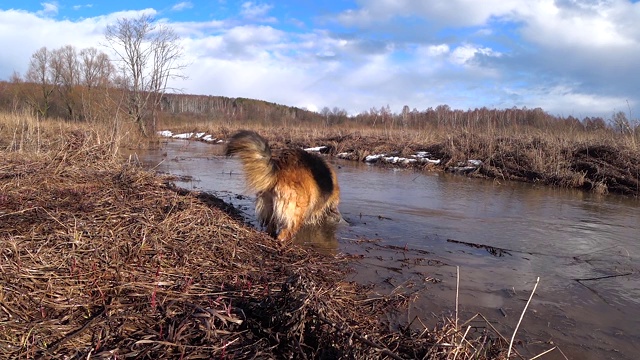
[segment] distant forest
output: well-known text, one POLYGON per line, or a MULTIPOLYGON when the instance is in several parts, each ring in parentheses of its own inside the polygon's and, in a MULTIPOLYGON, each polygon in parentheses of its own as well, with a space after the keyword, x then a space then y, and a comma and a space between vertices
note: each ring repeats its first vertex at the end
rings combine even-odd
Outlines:
MULTIPOLYGON (((349 115, 344 109, 325 107, 318 112, 254 99, 168 93, 153 94, 160 97, 160 101, 149 102, 154 108, 144 112, 145 116, 154 118, 146 120, 152 131, 164 119, 191 121, 236 122, 283 126, 301 124, 330 127, 338 125, 343 126, 420 129, 439 127, 452 127, 470 129, 494 129, 520 127, 551 129, 558 128, 582 131, 599 131, 604 130, 637 136, 640 131, 638 120, 629 119, 624 111, 612 112, 611 118, 587 117, 580 119, 570 116, 564 117, 552 115, 539 108, 530 109, 526 108, 491 109, 485 107, 465 110, 453 109, 446 105, 418 109, 405 106, 400 113, 392 112, 389 106, 373 107, 356 115, 349 115)), ((93 48, 78 50, 68 44, 60 49, 50 50, 43 48, 32 55, 27 72, 24 77, 15 73, 6 81, 0 81, 0 109, 6 111, 31 111, 40 118, 57 118, 81 122, 104 121, 120 114, 125 118, 132 112, 133 95, 128 90, 127 79, 119 75, 107 55, 93 48)))
MULTIPOLYGON (((423 129, 428 127, 501 128, 528 126, 536 128, 571 128, 575 130, 594 131, 607 129, 624 133, 638 131, 638 121, 630 121, 624 112, 616 112, 611 118, 589 117, 579 119, 572 116, 562 117, 552 115, 539 108, 520 108, 498 109, 479 108, 466 110, 452 109, 447 104, 420 110, 406 106, 400 113, 393 113, 388 106, 373 107, 354 116, 342 109, 325 107, 318 112, 254 99, 168 93, 163 95, 158 115, 160 121, 164 118, 178 118, 187 121, 195 119, 219 122, 243 122, 273 125, 314 124, 320 126, 349 125, 374 127, 423 129)), ((7 111, 32 111, 44 118, 59 118, 71 121, 98 121, 106 115, 112 115, 119 110, 124 111, 125 107, 119 105, 124 95, 116 88, 76 85, 70 88, 52 85, 45 88, 41 85, 15 78, 10 81, 0 81, 0 109, 7 111)))

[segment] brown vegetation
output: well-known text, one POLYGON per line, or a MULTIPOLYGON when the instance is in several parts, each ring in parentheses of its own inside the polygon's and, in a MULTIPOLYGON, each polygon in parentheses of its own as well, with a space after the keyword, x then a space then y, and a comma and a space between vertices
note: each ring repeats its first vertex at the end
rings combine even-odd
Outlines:
POLYGON ((0 357, 7 358, 230 358, 386 358, 473 359, 505 358, 508 342, 488 325, 472 328, 446 319, 434 330, 418 326, 396 329, 383 320, 408 304, 414 294, 408 290, 373 296, 359 284, 344 282, 345 262, 279 242, 240 222, 223 202, 209 195, 190 192, 173 187, 169 181, 113 156, 121 144, 108 129, 49 122, 5 114, 0 119, 0 242, 2 246, 2 270, 0 274, 0 357))
POLYGON ((324 145, 331 155, 348 152, 352 160, 362 161, 367 155, 383 153, 389 155, 409 157, 419 151, 425 151, 441 161, 439 165, 419 163, 405 165, 427 170, 454 171, 457 167, 471 159, 482 161, 482 165, 469 172, 469 176, 526 182, 604 193, 612 193, 640 197, 640 149, 636 137, 615 132, 610 129, 588 131, 560 126, 541 128, 529 126, 512 126, 497 129, 437 126, 422 130, 395 128, 387 129, 340 126, 327 127, 319 126, 302 126, 282 128, 245 123, 238 123, 231 125, 214 122, 165 122, 165 126, 175 132, 194 132, 203 131, 220 138, 225 138, 238 128, 249 127, 265 135, 274 147, 288 147, 293 146, 308 147, 324 145))
POLYGON ((354 116, 348 116, 345 110, 325 108, 318 112, 249 99, 191 95, 164 94, 166 83, 156 88, 129 88, 126 79, 115 79, 106 57, 90 48, 78 52, 72 47, 66 46, 52 51, 42 48, 33 54, 25 82, 17 74, 8 82, 0 83, 0 108, 36 113, 42 119, 60 115, 67 120, 113 127, 115 133, 135 122, 139 132, 146 136, 161 126, 176 131, 206 131, 222 138, 228 137, 232 131, 244 128, 259 130, 277 146, 292 145, 308 146, 327 145, 333 154, 348 151, 351 159, 360 160, 373 153, 401 156, 409 156, 416 151, 426 151, 443 161, 438 166, 426 165, 434 169, 447 170, 456 169, 471 159, 482 161, 482 165, 471 171, 470 175, 505 180, 512 180, 564 187, 577 188, 595 192, 640 196, 640 124, 621 112, 614 113, 610 119, 595 117, 578 118, 553 116, 540 109, 513 108, 501 110, 484 108, 462 111, 443 105, 421 111, 405 107, 400 114, 392 113, 389 107, 373 108, 354 116))

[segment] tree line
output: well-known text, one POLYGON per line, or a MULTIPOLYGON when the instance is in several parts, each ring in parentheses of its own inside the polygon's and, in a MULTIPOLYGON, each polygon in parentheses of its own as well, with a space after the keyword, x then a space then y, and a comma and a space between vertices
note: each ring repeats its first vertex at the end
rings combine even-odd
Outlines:
POLYGON ((539 108, 522 108, 496 109, 482 108, 459 110, 443 105, 420 110, 405 105, 400 113, 393 113, 389 106, 374 107, 355 115, 349 115, 345 109, 324 107, 319 112, 252 99, 180 94, 167 86, 169 79, 183 78, 182 50, 177 34, 165 24, 157 24, 152 17, 144 15, 133 19, 123 18, 108 26, 105 32, 106 43, 115 58, 111 59, 106 53, 92 47, 80 49, 67 45, 57 49, 40 48, 32 54, 24 77, 15 72, 8 81, 0 81, 0 107, 9 110, 29 109, 43 118, 54 117, 75 121, 101 121, 125 117, 136 124, 144 136, 156 130, 158 119, 163 116, 187 120, 195 118, 229 122, 246 122, 283 126, 306 123, 322 126, 334 126, 347 125, 394 129, 418 129, 438 127, 463 128, 471 130, 492 129, 526 126, 537 128, 570 128, 585 131, 607 130, 637 136, 640 132, 638 121, 630 119, 622 111, 614 112, 611 118, 593 117, 576 118, 572 116, 565 117, 552 115, 539 108))
POLYGON ((24 78, 16 72, 10 77, 9 82, 4 84, 1 96, 3 107, 15 109, 26 107, 32 110, 41 117, 59 117, 74 120, 86 120, 92 118, 92 109, 103 100, 105 90, 111 86, 115 70, 108 56, 104 53, 92 47, 78 51, 74 46, 67 45, 57 49, 51 50, 43 46, 32 55, 24 78))
POLYGON ((177 34, 165 24, 159 24, 150 16, 144 15, 137 18, 122 18, 107 27, 104 35, 108 47, 115 56, 112 60, 106 53, 92 47, 79 50, 70 44, 57 49, 41 48, 32 54, 25 77, 15 72, 0 88, 0 106, 11 110, 29 109, 42 118, 57 117, 75 121, 97 121, 124 116, 137 124, 142 135, 149 135, 155 128, 162 97, 167 91, 169 79, 184 77, 182 71, 186 66, 181 62, 182 52, 177 34))

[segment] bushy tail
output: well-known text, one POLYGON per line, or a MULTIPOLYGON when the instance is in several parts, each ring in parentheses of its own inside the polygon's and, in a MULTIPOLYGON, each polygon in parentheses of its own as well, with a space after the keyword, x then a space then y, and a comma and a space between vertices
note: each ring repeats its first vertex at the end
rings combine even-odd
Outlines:
POLYGON ((229 156, 238 155, 243 164, 247 186, 251 189, 257 192, 261 192, 269 190, 275 185, 276 179, 276 170, 273 162, 271 158, 271 152, 267 140, 262 137, 253 131, 244 130, 237 133, 230 138, 225 150, 225 155, 229 156))

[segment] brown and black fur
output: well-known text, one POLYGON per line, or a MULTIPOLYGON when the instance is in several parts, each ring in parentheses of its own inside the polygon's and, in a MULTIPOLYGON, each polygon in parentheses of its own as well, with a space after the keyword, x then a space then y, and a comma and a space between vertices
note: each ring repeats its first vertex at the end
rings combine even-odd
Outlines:
POLYGON ((257 192, 256 209, 257 216, 262 226, 266 226, 268 234, 281 240, 290 240, 304 224, 317 224, 326 220, 336 222, 343 220, 338 209, 340 192, 335 171, 320 156, 306 152, 302 149, 286 149, 273 156, 266 139, 252 131, 243 130, 233 135, 226 146, 225 152, 227 156, 238 155, 243 165, 247 184, 250 189, 257 192))

